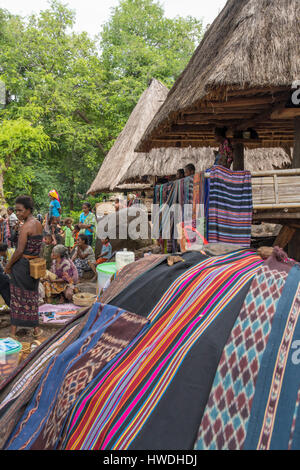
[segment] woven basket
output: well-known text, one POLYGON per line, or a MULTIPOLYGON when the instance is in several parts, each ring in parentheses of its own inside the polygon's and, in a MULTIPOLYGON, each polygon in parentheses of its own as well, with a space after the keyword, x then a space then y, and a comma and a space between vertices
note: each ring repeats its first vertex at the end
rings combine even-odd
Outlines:
POLYGON ((84 307, 86 306, 90 306, 96 301, 97 297, 96 295, 89 293, 79 293, 74 295, 73 296, 73 302, 75 305, 84 307))
POLYGON ((29 261, 30 269, 30 276, 35 279, 39 279, 45 277, 46 273, 46 260, 42 258, 34 258, 36 259, 32 259, 29 261))

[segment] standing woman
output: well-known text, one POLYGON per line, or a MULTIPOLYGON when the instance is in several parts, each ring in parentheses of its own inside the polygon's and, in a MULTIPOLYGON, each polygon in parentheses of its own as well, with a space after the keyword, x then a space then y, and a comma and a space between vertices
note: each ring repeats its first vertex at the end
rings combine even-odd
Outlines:
POLYGON ((82 205, 82 209, 83 211, 80 216, 79 220, 80 234, 83 234, 87 236, 88 240, 88 245, 92 246, 94 230, 96 227, 96 220, 95 216, 91 210, 91 204, 87 202, 82 205))
POLYGON ((223 166, 230 169, 234 159, 234 155, 233 148, 231 144, 230 139, 228 139, 226 135, 227 129, 226 127, 222 128, 215 128, 215 138, 219 145, 219 149, 216 155, 215 161, 214 165, 223 166))
POLYGON ((43 236, 42 238, 43 229, 41 223, 33 217, 33 199, 29 196, 21 196, 16 199, 16 212, 18 219, 23 221, 24 223, 20 229, 17 248, 10 261, 5 268, 5 272, 11 275, 11 301, 10 305, 11 311, 11 335, 15 336, 17 327, 34 327, 33 336, 38 337, 42 332, 38 327, 39 320, 38 313, 38 292, 39 280, 35 279, 30 276, 30 260, 39 257, 43 236))
POLYGON ((61 212, 61 206, 59 198, 59 196, 56 190, 52 190, 49 192, 49 196, 51 200, 50 202, 49 209, 49 223, 51 223, 51 219, 56 218, 54 219, 58 222, 60 218, 61 212))

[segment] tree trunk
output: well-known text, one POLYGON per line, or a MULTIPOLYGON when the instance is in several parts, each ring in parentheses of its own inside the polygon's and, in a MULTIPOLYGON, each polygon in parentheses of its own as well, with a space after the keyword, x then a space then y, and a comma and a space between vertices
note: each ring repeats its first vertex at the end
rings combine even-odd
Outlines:
POLYGON ((4 190, 3 186, 4 182, 4 176, 2 171, 0 169, 0 209, 1 215, 4 211, 4 207, 5 208, 7 204, 4 195, 4 190))
POLYGON ((73 211, 74 209, 74 195, 75 185, 75 181, 74 174, 72 174, 70 188, 71 192, 70 193, 70 210, 73 211))

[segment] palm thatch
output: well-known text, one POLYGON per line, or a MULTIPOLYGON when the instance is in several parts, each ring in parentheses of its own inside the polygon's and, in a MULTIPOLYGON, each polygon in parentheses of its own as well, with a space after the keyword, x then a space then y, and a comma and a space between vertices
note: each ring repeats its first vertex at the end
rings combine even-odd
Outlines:
POLYGON ((299 0, 228 0, 227 4, 208 30, 187 66, 169 93, 165 102, 149 126, 136 150, 140 152, 148 152, 153 148, 161 147, 214 146, 214 128, 225 125, 234 130, 243 130, 254 126, 260 137, 258 142, 249 142, 248 148, 275 147, 283 145, 293 145, 294 117, 299 115, 299 108, 295 114, 285 107, 287 102, 291 108, 292 83, 300 77, 300 37, 299 0))
MULTIPOLYGON (((96 178, 89 189, 88 194, 121 190, 118 187, 121 179, 136 156, 134 149, 155 114, 165 100, 168 92, 167 88, 157 80, 153 79, 141 97, 129 118, 123 130, 118 137, 115 143, 105 158, 103 162, 96 178)), ((137 188, 126 188, 122 187, 122 189, 139 189, 137 188)))
MULTIPOLYGON (((203 171, 213 165, 215 156, 213 148, 190 148, 185 149, 165 148, 152 150, 149 154, 138 154, 135 160, 129 167, 127 171, 122 178, 121 183, 128 184, 132 182, 137 183, 146 177, 157 176, 155 177, 175 176, 178 169, 183 168, 190 163, 194 164, 197 172, 203 171)), ((245 169, 253 171, 269 170, 290 168, 292 159, 292 151, 287 152, 279 147, 272 149, 258 149, 245 151, 245 169)))

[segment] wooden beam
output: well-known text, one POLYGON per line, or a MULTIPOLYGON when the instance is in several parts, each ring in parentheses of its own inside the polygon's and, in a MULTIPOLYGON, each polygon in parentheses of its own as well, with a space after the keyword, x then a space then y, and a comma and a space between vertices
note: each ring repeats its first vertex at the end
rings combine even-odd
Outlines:
POLYGON ((296 231, 296 229, 291 227, 287 225, 284 225, 281 230, 276 239, 273 246, 277 246, 283 249, 289 244, 292 239, 296 231))
POLYGON ((275 120, 278 119, 284 119, 282 118, 289 119, 293 119, 297 117, 300 117, 300 108, 287 108, 283 109, 274 111, 271 115, 271 119, 275 120))
MULTIPOLYGON (((215 102, 209 101, 211 102, 203 102, 202 106, 200 107, 204 107, 208 108, 211 107, 215 108, 222 107, 226 108, 235 107, 242 107, 242 109, 250 106, 253 105, 253 106, 263 104, 270 104, 274 103, 274 104, 278 103, 278 97, 272 96, 266 96, 264 97, 259 97, 243 99, 236 99, 224 102, 215 101, 215 102)), ((289 98, 285 96, 285 100, 286 102, 289 98)))
POLYGON ((243 122, 236 127, 236 130, 244 130, 250 127, 252 127, 258 122, 266 120, 269 120, 273 112, 277 110, 281 110, 286 104, 288 100, 288 96, 286 95, 282 97, 264 112, 251 119, 248 120, 250 121, 243 122))

